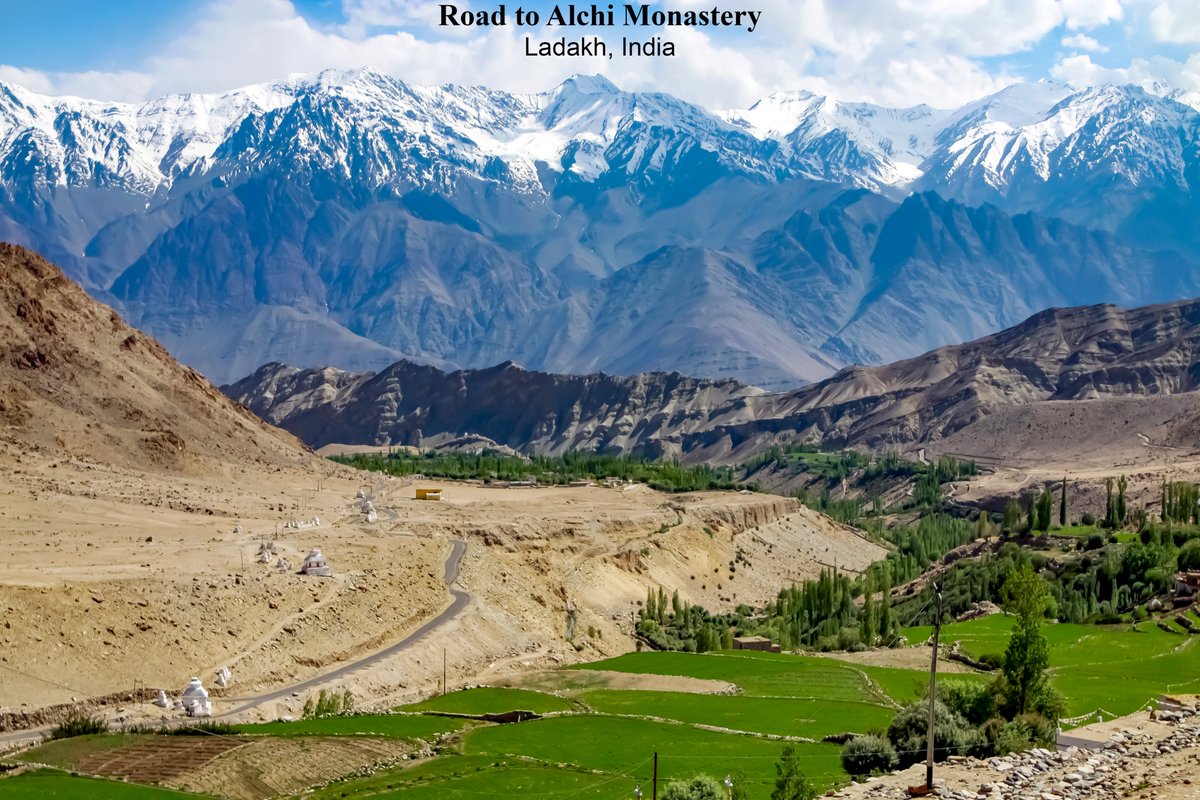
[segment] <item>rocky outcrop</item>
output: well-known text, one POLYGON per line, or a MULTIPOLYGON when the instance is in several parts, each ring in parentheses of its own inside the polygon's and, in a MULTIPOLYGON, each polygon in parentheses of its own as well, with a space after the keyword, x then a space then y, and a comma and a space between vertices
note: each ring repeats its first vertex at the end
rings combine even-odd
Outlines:
POLYGON ((935 442, 980 422, 998 411, 1052 401, 1086 402, 1100 399, 1160 397, 1191 392, 1200 386, 1200 299, 1127 310, 1105 305, 1047 310, 1001 333, 881 367, 851 367, 824 381, 788 393, 769 394, 731 380, 692 379, 676 373, 646 373, 627 378, 604 375, 568 376, 528 371, 510 362, 486 370, 446 372, 402 360, 380 373, 354 374, 332 369, 304 370, 273 363, 223 390, 264 418, 311 444, 432 445, 473 433, 520 451, 547 454, 586 450, 720 463, 741 461, 780 442, 809 441, 831 446, 906 447, 935 442))

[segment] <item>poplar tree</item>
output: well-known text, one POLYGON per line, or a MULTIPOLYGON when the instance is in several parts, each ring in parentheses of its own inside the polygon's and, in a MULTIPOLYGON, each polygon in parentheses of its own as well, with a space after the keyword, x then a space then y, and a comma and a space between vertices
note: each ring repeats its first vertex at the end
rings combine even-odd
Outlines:
POLYGON ((1061 527, 1067 527, 1068 507, 1068 502, 1067 498, 1068 486, 1067 479, 1065 476, 1062 482, 1061 495, 1059 509, 1059 523, 1061 527))
POLYGON ((1116 518, 1118 527, 1123 524, 1127 515, 1126 491, 1128 484, 1128 480, 1125 475, 1121 475, 1118 481, 1118 493, 1116 501, 1116 518))
POLYGON ((1048 530, 1050 525, 1052 513, 1053 499, 1049 488, 1044 488, 1038 497, 1036 518, 1038 530, 1044 532, 1048 530))
POLYGON ((1009 498, 1003 513, 1002 532, 1009 534, 1015 532, 1020 522, 1021 512, 1019 504, 1015 498, 1009 498))
POLYGON ((1005 680, 1005 701, 1011 716, 1027 713, 1032 701, 1039 696, 1046 686, 1045 671, 1049 662, 1049 647, 1040 629, 1049 596, 1044 582, 1027 561, 1016 569, 1005 582, 1003 596, 1005 610, 1017 618, 1005 654, 1002 670, 1005 680))

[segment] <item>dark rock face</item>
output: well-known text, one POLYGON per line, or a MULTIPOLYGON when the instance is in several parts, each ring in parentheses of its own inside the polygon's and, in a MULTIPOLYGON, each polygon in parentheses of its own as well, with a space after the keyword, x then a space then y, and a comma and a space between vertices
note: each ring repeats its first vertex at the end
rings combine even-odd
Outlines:
POLYGON ((401 361, 379 373, 353 374, 331 369, 303 370, 271 363, 224 391, 270 422, 290 431, 314 447, 328 444, 425 445, 473 434, 522 451, 552 454, 581 449, 718 462, 742 460, 775 443, 799 440, 876 448, 930 443, 968 427, 999 409, 1040 402, 1181 394, 1200 389, 1200 299, 1128 310, 1107 305, 1047 310, 997 334, 884 366, 848 368, 826 380, 789 393, 768 394, 732 381, 696 380, 673 373, 652 373, 623 378, 604 375, 571 376, 529 372, 509 362, 486 370, 449 372, 401 361))

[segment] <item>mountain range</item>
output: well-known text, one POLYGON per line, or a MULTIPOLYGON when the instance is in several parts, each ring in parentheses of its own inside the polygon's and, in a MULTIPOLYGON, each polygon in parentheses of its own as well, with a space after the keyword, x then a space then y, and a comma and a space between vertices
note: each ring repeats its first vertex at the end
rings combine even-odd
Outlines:
POLYGON ((48 97, 0 83, 0 238, 36 248, 186 362, 217 382, 234 380, 269 361, 363 371, 406 359, 450 370, 513 360, 544 371, 632 374, 665 369, 781 390, 824 378, 848 364, 890 362, 998 330, 1049 306, 1154 304, 1200 294, 1200 101, 1177 91, 1126 86, 1072 87, 1048 82, 1017 85, 956 109, 892 109, 798 92, 773 95, 745 110, 711 111, 664 94, 624 92, 600 77, 576 77, 543 94, 518 95, 477 87, 418 87, 372 70, 336 71, 215 95, 175 95, 137 104, 48 97))
POLYGON ((999 333, 883 366, 846 368, 828 379, 789 392, 771 393, 730 380, 694 379, 675 373, 570 376, 528 371, 510 362, 487 369, 447 372, 403 360, 377 373, 351 373, 330 368, 302 370, 273 362, 222 390, 265 420, 289 431, 313 447, 337 444, 428 447, 475 435, 524 452, 555 455, 577 449, 712 462, 741 462, 773 445, 797 443, 909 450, 955 438, 959 448, 971 441, 970 430, 1004 416, 1011 437, 1050 406, 1109 445, 1119 437, 1132 438, 1130 422, 1187 429, 1185 445, 1193 448, 1200 407, 1193 392, 1200 387, 1200 299, 1128 310, 1107 305, 1047 310, 999 333), (1111 423, 1111 403, 1137 397, 1137 409, 1121 405, 1124 426, 1111 423), (1176 399, 1187 401, 1154 408, 1154 398, 1176 399), (1018 410, 1021 424, 1009 413, 1018 410))

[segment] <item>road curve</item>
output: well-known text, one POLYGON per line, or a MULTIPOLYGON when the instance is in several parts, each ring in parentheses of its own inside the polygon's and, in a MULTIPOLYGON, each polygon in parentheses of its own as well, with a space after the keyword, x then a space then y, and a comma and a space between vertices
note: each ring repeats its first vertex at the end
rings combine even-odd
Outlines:
MULTIPOLYGON (((402 640, 384 649, 332 670, 291 686, 251 698, 241 698, 236 708, 213 716, 220 718, 227 718, 246 712, 266 703, 309 690, 390 657, 409 648, 424 636, 452 619, 469 603, 470 593, 452 587, 459 575, 461 561, 466 549, 466 541, 453 540, 451 551, 444 565, 444 579, 453 598, 449 606, 402 640)), ((51 728, 47 726, 39 728, 0 732, 0 751, 23 742, 40 740, 51 728)))
POLYGON ((327 672, 293 685, 255 697, 243 699, 242 704, 233 709, 214 716, 219 717, 230 717, 246 712, 266 703, 281 699, 296 693, 301 693, 338 679, 408 649, 424 636, 451 620, 467 605, 470 599, 469 593, 452 587, 458 577, 461 561, 466 549, 466 541, 453 540, 451 551, 444 566, 444 579, 453 598, 451 604, 439 614, 425 622, 415 631, 400 641, 386 648, 327 672))

